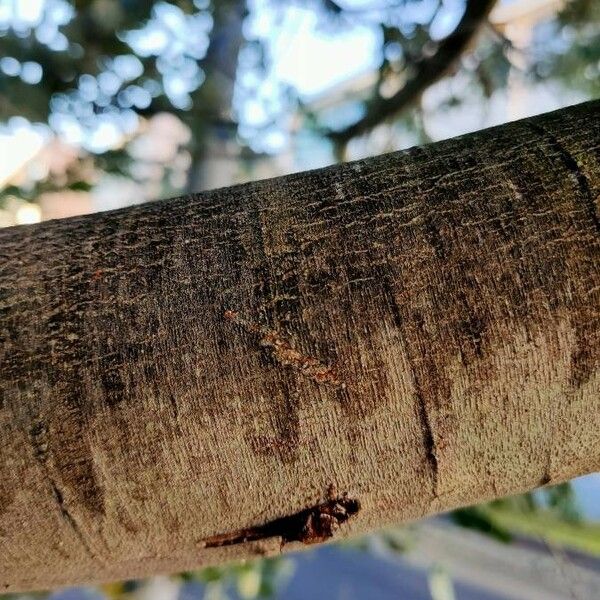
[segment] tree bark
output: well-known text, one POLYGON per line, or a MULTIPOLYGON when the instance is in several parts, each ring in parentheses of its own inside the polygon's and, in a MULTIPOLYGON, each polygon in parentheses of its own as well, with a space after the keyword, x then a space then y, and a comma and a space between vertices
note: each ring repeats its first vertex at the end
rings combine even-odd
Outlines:
POLYGON ((599 338, 600 260, 600 102, 596 101, 428 146, 314 171, 116 211, 2 230, 0 274, 0 585, 7 591, 142 576, 295 548, 337 535, 344 536, 560 481, 598 469, 600 462, 599 338))

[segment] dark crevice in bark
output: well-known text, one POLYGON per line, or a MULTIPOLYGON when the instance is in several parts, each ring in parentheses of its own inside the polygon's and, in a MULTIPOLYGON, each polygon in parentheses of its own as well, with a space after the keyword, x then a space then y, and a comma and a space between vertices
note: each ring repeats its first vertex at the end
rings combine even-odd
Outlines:
POLYGON ((77 522, 68 509, 65 503, 64 496, 57 484, 50 474, 48 463, 48 443, 47 439, 48 429, 46 424, 42 421, 38 419, 29 430, 29 436, 34 456, 49 483, 53 497, 59 509, 61 516, 73 531, 81 543, 87 553, 94 559, 94 554, 88 544, 77 522))
POLYGON ((230 533, 213 536, 204 540, 203 544, 205 548, 221 547, 274 538, 281 538, 282 545, 296 541, 306 544, 310 544, 322 542, 332 537, 343 523, 360 511, 360 504, 358 500, 349 498, 346 493, 338 497, 288 516, 273 520, 265 524, 230 533))
POLYGON ((422 395, 417 393, 417 408, 423 434, 423 444, 425 451, 425 456, 431 471, 433 486, 432 484, 434 497, 438 497, 438 461, 436 453, 435 441, 428 412, 425 401, 422 395))
POLYGON ((90 557, 95 558, 95 556, 88 544, 83 533, 74 517, 72 516, 65 503, 63 494, 62 493, 54 481, 50 478, 50 483, 53 495, 63 518, 73 531, 79 540, 82 546, 90 557))
POLYGON ((173 393, 169 393, 168 397, 172 413, 175 420, 179 420, 179 409, 177 403, 177 401, 173 393))
MULTIPOLYGON (((426 399, 422 387, 419 383, 420 379, 419 372, 414 360, 410 360, 412 376, 416 386, 417 409, 420 423, 423 435, 423 444, 425 451, 425 458, 431 472, 432 480, 432 488, 434 499, 438 494, 438 462, 436 452, 435 441, 430 421, 429 413, 426 404, 426 399)), ((384 274, 381 277, 383 295, 386 300, 386 305, 390 312, 392 320, 395 326, 401 334, 405 331, 405 324, 400 305, 398 303, 394 292, 393 281, 388 275, 384 274)))
POLYGON ((424 232, 427 240, 433 250, 436 257, 440 260, 445 260, 447 256, 447 250, 439 228, 435 221, 435 217, 428 216, 425 220, 423 227, 424 232))
POLYGON ((540 486, 544 486, 548 484, 552 481, 552 455, 549 449, 546 452, 546 460, 544 470, 541 478, 539 484, 540 486))
POLYGON ((385 274, 381 275, 381 282, 383 294, 386 300, 387 307, 389 308, 390 314, 394 325, 399 333, 402 332, 404 325, 404 321, 400 307, 395 297, 394 288, 391 277, 385 274))
POLYGON ((537 123, 531 122, 527 122, 530 128, 545 139, 550 146, 557 154, 560 159, 569 172, 574 176, 580 191, 580 195, 585 205, 586 210, 594 226, 596 233, 600 235, 600 218, 598 214, 594 196, 591 189, 588 179, 575 158, 565 147, 554 134, 537 123))

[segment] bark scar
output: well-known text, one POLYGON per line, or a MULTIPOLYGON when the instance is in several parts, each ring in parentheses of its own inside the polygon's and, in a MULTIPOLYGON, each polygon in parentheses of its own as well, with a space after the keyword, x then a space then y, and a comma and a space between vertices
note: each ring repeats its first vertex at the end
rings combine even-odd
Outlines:
POLYGON ((211 548, 227 546, 272 538, 281 538, 281 547, 288 543, 297 541, 307 545, 323 542, 332 537, 339 529, 341 525, 347 521, 360 510, 360 502, 344 494, 317 505, 303 510, 288 516, 279 518, 264 524, 229 533, 212 536, 202 541, 201 545, 206 548, 211 548))
POLYGON ((245 331, 259 337, 259 344, 270 351, 275 360, 281 365, 288 366, 317 383, 329 385, 345 390, 346 384, 341 381, 332 367, 324 364, 316 358, 305 354, 292 347, 292 345, 281 337, 278 332, 266 328, 242 318, 234 310, 225 310, 224 318, 239 326, 245 331))

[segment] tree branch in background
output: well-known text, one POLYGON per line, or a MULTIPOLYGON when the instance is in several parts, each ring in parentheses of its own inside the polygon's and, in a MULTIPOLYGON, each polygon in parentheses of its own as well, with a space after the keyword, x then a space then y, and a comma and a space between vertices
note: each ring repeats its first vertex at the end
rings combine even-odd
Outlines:
POLYGON ((440 42, 434 54, 430 57, 421 59, 416 65, 416 72, 399 91, 386 99, 377 94, 367 105, 365 114, 356 122, 342 130, 329 132, 328 137, 337 145, 342 147, 352 138, 368 132, 385 120, 397 114, 417 100, 426 89, 445 75, 469 46, 495 4, 495 0, 468 0, 464 14, 453 33, 440 42))

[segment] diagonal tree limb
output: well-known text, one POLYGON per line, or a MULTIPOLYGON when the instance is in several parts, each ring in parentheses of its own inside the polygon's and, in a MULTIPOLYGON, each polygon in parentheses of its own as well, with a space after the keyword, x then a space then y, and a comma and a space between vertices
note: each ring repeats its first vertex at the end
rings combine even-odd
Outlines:
POLYGON ((319 170, 98 214, 0 230, 0 586, 7 591, 138 577, 292 549, 563 481, 600 468, 600 101, 596 101, 419 148, 319 170))
POLYGON ((385 120, 398 114, 409 105, 416 101, 425 90, 444 76, 452 67, 469 46, 486 20, 496 0, 468 0, 464 14, 453 33, 440 42, 435 52, 431 57, 425 58, 416 64, 416 72, 406 83, 403 87, 389 98, 384 98, 378 95, 366 104, 366 112, 361 118, 351 125, 341 130, 328 132, 328 136, 336 145, 343 146, 351 139, 359 135, 366 133, 385 120))

